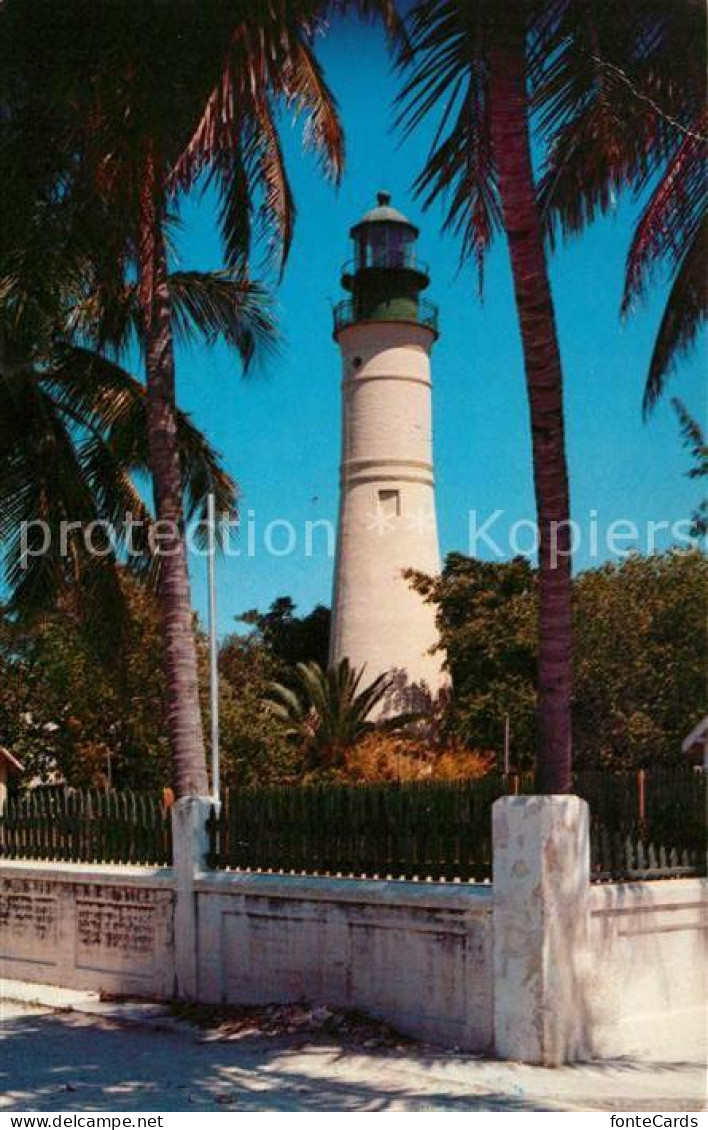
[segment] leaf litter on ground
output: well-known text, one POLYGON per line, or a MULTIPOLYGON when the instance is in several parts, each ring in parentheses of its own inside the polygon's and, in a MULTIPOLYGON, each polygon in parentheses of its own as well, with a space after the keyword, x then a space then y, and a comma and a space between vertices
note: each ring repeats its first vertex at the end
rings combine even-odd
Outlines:
POLYGON ((416 1042, 397 1031, 389 1025, 353 1010, 339 1009, 325 1005, 301 1001, 289 1004, 275 1004, 259 1006, 211 1005, 176 1002, 171 1007, 172 1015, 202 1029, 207 1040, 236 1040, 254 1036, 273 1037, 300 1035, 312 1040, 333 1039, 367 1049, 406 1049, 416 1042))

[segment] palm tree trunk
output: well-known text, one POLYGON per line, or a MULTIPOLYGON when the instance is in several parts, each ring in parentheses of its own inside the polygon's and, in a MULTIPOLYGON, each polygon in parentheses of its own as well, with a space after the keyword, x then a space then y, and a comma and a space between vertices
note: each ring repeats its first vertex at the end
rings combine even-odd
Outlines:
POLYGON ((507 9, 498 44, 490 52, 490 128, 510 257, 523 348, 530 415, 539 542, 539 601, 538 708, 540 739, 536 770, 536 788, 543 793, 563 793, 571 790, 571 694, 572 690, 571 615, 570 504, 564 433, 562 369, 542 232, 537 206, 530 147, 526 86, 524 2, 514 0, 507 9))
POLYGON ((184 533, 183 496, 175 410, 175 374, 170 301, 167 282, 167 265, 154 157, 150 151, 146 160, 141 205, 139 244, 139 286, 145 334, 148 436, 159 545, 159 602, 162 622, 167 703, 167 725, 174 765, 177 796, 208 794, 208 784, 198 685, 197 660, 184 533))

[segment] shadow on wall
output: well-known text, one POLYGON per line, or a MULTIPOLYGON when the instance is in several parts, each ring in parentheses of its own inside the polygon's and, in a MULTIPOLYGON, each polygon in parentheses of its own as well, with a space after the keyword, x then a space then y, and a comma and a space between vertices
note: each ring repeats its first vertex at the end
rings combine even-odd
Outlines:
POLYGON ((589 884, 588 806, 576 796, 503 797, 494 804, 494 946, 495 1040, 499 1056, 547 1065, 648 1054, 682 1060, 706 1052, 708 879, 671 879, 630 883, 589 884))
POLYGON ((424 733, 428 727, 433 732, 438 718, 449 700, 450 692, 449 688, 442 688, 435 695, 425 681, 411 682, 405 669, 397 668, 389 672, 390 684, 381 702, 380 713, 382 719, 390 718, 401 714, 416 713, 424 716, 417 725, 417 732, 424 733))
POLYGON ((669 879, 665 880, 592 885, 589 895, 588 920, 588 951, 591 963, 586 990, 592 1021, 593 1051, 596 1056, 663 1054, 677 1060, 700 1057, 705 1064, 708 1058, 708 879, 669 879))

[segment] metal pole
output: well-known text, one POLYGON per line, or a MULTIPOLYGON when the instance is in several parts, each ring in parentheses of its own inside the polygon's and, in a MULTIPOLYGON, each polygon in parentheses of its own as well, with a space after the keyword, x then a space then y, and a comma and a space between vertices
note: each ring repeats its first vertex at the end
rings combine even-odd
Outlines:
POLYGON ((508 714, 505 716, 504 735, 504 774, 508 776, 510 769, 510 718, 508 714))
POLYGON ((209 641, 210 703, 211 759, 211 772, 212 794, 214 800, 217 804, 220 799, 219 723, 218 678, 218 650, 216 616, 215 557, 216 553, 216 511, 214 494, 210 492, 207 499, 208 539, 208 619, 209 641))

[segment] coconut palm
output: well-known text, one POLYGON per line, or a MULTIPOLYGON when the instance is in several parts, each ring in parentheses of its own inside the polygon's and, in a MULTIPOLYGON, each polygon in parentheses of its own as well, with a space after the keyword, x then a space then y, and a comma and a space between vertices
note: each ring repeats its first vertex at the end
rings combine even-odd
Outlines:
MULTIPOLYGON (((275 107, 283 100, 306 118, 306 137, 320 155, 326 172, 337 178, 342 165, 342 135, 334 103, 309 42, 328 4, 279 0, 257 5, 242 0, 226 5, 217 0, 178 6, 147 0, 138 5, 95 4, 90 0, 73 0, 55 7, 12 0, 2 8, 2 91, 5 127, 16 136, 51 141, 49 158, 37 161, 35 151, 28 161, 34 183, 95 210, 96 199, 110 211, 102 284, 104 305, 110 310, 114 289, 132 268, 137 276, 137 299, 145 350, 148 436, 156 515, 163 530, 159 594, 164 633, 169 729, 178 794, 205 794, 207 782, 183 524, 182 481, 176 435, 175 366, 166 223, 180 196, 199 185, 214 183, 219 194, 219 218, 227 270, 243 274, 248 263, 254 222, 269 234, 282 262, 291 241, 294 210, 278 135, 275 107)), ((362 11, 391 9, 386 1, 361 0, 362 11)))
POLYGON ((341 763, 344 752, 373 729, 398 729, 419 719, 421 715, 410 713, 375 721, 370 718, 377 706, 381 706, 394 681, 384 673, 362 688, 365 668, 354 669, 346 658, 324 671, 317 662, 299 663, 295 667, 296 689, 277 682, 270 684, 266 705, 273 716, 284 724, 286 735, 297 739, 304 747, 313 766, 333 767, 341 763))
MULTIPOLYGON (((90 227, 106 228, 106 213, 78 211, 67 197, 46 201, 27 195, 13 202, 12 182, 0 190, 4 204, 12 204, 13 223, 0 231, 0 531, 12 611, 26 617, 49 611, 70 593, 83 622, 101 626, 94 636, 109 653, 116 647, 125 623, 119 562, 141 572, 150 567, 151 580, 160 574, 149 542, 154 524, 135 482, 149 470, 145 387, 118 363, 122 344, 142 345, 142 328, 136 283, 116 280, 109 305, 101 285, 98 242, 90 227), (33 533, 41 552, 26 552, 22 537, 33 533), (114 356, 105 352, 106 341, 114 342, 114 356), (131 552, 124 556, 129 537, 131 552)), ((245 359, 275 335, 267 297, 262 286, 218 272, 175 272, 168 277, 175 335, 184 339, 223 340, 236 347, 245 359)), ((207 491, 215 493, 218 512, 227 517, 233 513, 235 488, 213 449, 184 413, 176 412, 176 424, 187 516, 204 519, 207 491)))
MULTIPOLYGON (((71 299, 62 285, 64 304, 48 315, 46 277, 41 310, 28 295, 17 317, 19 298, 13 277, 2 272, 9 265, 0 255, 0 293, 3 297, 0 337, 0 535, 4 553, 5 577, 10 589, 9 610, 25 618, 49 612, 69 591, 79 600, 82 621, 95 628, 96 641, 111 650, 119 642, 125 618, 119 564, 142 573, 155 561, 151 548, 152 517, 135 482, 149 470, 145 387, 119 364, 88 344, 101 331, 92 320, 96 302, 92 292, 71 299)), ((197 272, 169 277, 177 332, 192 336, 198 332, 240 341, 245 351, 269 328, 268 313, 259 287, 197 272)), ((176 422, 182 481, 188 516, 203 520, 207 493, 213 490, 219 514, 233 513, 236 489, 212 447, 186 414, 177 411, 176 422)), ((126 286, 124 318, 131 322, 134 287, 126 286)))
POLYGON ((629 187, 645 201, 628 252, 621 312, 626 315, 643 295, 659 268, 664 268, 671 284, 654 345, 642 402, 646 414, 660 396, 677 359, 691 347, 705 319, 708 295, 704 267, 708 233, 705 163, 708 146, 708 117, 705 110, 705 5, 698 0, 676 4, 627 0, 582 6, 567 0, 555 4, 548 28, 550 37, 535 97, 543 129, 550 141, 540 183, 540 197, 550 236, 576 234, 597 216, 611 209, 619 193, 629 187))
POLYGON ((523 350, 530 417, 539 540, 539 605, 538 708, 540 739, 537 763, 537 787, 544 792, 567 792, 571 786, 571 572, 569 526, 570 506, 564 430, 562 367, 531 158, 529 88, 535 57, 544 58, 539 14, 544 6, 517 0, 425 0, 414 8, 409 21, 409 46, 400 60, 407 74, 400 96, 400 123, 407 132, 415 131, 425 117, 439 116, 433 146, 415 186, 426 207, 441 198, 446 205, 445 226, 459 238, 462 258, 475 257, 480 268, 495 233, 506 232, 523 350))

